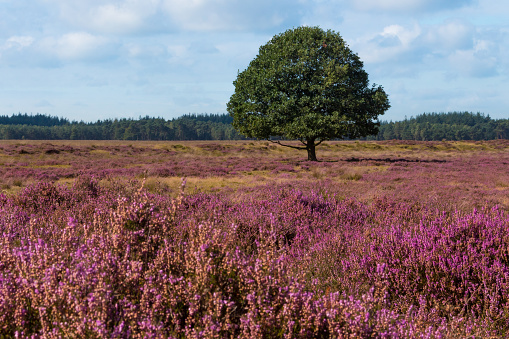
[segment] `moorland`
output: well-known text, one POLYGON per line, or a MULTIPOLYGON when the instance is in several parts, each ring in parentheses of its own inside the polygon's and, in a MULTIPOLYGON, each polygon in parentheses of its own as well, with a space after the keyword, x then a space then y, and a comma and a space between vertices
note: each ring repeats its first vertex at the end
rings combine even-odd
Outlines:
POLYGON ((13 141, 0 141, 0 333, 5 337, 58 337, 298 338, 356 337, 360 338, 501 337, 509 335, 509 141, 328 141, 317 149, 318 162, 305 161, 304 153, 263 141, 13 141))

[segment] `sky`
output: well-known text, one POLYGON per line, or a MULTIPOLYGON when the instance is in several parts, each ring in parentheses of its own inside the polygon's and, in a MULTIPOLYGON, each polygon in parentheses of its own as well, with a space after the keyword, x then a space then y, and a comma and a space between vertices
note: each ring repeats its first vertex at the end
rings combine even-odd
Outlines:
POLYGON ((275 35, 302 25, 315 26, 336 31, 362 60, 370 81, 384 87, 392 107, 379 119, 397 121, 426 112, 466 111, 483 113, 497 119, 509 117, 509 1, 488 0, 212 0, 0 0, 0 115, 23 113, 34 114, 39 113, 87 122, 118 118, 159 117, 170 119, 189 113, 226 113, 226 105, 234 90, 233 81, 257 54, 260 46, 266 43, 275 35))

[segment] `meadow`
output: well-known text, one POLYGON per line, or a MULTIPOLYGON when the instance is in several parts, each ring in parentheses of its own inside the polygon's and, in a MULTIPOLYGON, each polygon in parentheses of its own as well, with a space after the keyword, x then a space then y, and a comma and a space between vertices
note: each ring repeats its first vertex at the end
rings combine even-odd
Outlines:
POLYGON ((25 141, 0 141, 0 335, 6 338, 473 338, 505 337, 509 336, 509 140, 465 142, 365 141, 327 142, 316 149, 320 162, 307 162, 305 153, 258 140, 217 142, 25 141))

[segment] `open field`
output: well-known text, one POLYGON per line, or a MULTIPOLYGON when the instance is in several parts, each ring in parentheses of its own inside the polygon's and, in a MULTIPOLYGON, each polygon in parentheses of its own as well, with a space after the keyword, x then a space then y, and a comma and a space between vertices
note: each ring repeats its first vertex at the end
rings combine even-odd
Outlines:
POLYGON ((362 338, 507 337, 509 331, 509 140, 477 142, 329 142, 317 148, 318 163, 305 161, 306 153, 259 141, 212 142, 0 141, 0 334, 9 337, 94 337, 131 338, 158 337, 197 338, 316 338, 343 337, 362 338))
POLYGON ((390 197, 399 201, 404 201, 441 204, 448 209, 458 209, 468 211, 475 207, 498 204, 505 209, 509 208, 509 141, 479 142, 415 142, 411 141, 392 142, 330 142, 318 148, 319 164, 305 161, 305 152, 286 148, 266 142, 237 141, 227 142, 208 142, 200 141, 178 142, 60 141, 8 141, 0 143, 0 188, 5 192, 17 192, 27 185, 41 181, 49 181, 59 183, 70 183, 83 174, 101 180, 109 180, 116 177, 146 179, 146 186, 150 189, 168 189, 177 193, 181 177, 187 177, 188 193, 197 191, 210 193, 215 192, 239 194, 263 186, 297 187, 304 190, 324 190, 343 198, 354 198, 367 202, 380 197, 390 197))

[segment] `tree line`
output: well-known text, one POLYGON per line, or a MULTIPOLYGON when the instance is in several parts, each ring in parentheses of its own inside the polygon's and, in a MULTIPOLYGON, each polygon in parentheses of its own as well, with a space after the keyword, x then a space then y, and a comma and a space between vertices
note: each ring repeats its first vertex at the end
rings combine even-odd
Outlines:
MULTIPOLYGON (((0 116, 0 139, 57 140, 236 140, 245 139, 232 126, 233 119, 227 114, 188 114, 169 120, 163 118, 143 117, 136 119, 115 119, 99 120, 95 122, 71 121, 67 119, 40 114, 33 115, 17 113, 11 116, 0 116)), ((396 122, 381 121, 379 128, 379 133, 362 139, 367 140, 421 140, 425 141, 442 140, 480 140, 509 139, 509 119, 493 119, 481 113, 461 112, 451 112, 449 113, 426 113, 396 122)))
POLYGON ((99 120, 95 122, 71 121, 61 118, 38 114, 34 115, 23 114, 19 113, 11 116, 0 116, 0 139, 55 140, 233 140, 244 139, 231 125, 232 119, 228 114, 189 114, 170 120, 165 120, 164 118, 142 117, 138 119, 115 119, 99 120))
POLYGON ((378 134, 367 137, 368 140, 416 140, 427 141, 450 140, 480 140, 509 139, 509 119, 492 119, 488 116, 481 113, 461 112, 450 112, 448 113, 425 113, 402 121, 394 122, 381 122, 378 134))

